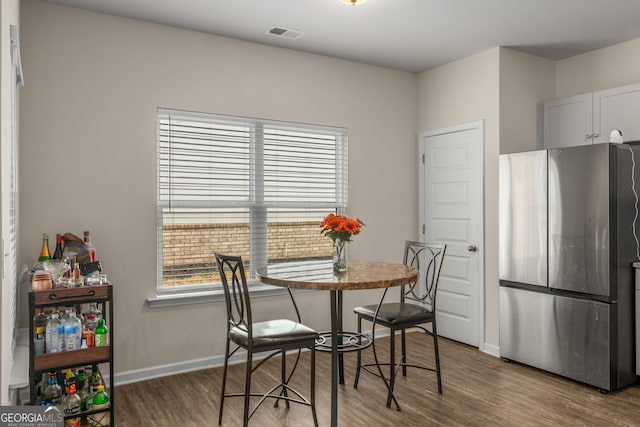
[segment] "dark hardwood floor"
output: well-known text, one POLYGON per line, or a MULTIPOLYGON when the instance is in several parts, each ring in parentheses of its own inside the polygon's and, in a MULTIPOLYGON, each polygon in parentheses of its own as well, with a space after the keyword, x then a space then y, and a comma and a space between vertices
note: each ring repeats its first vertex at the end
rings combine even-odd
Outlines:
MULTIPOLYGON (((480 352, 475 348, 441 338, 441 359, 444 395, 438 395, 435 373, 412 369, 406 378, 399 377, 396 387, 396 396, 403 410, 387 409, 385 387, 379 378, 362 372, 358 389, 352 388, 356 353, 345 354, 346 383, 339 388, 339 425, 351 427, 366 426, 535 426, 640 426, 640 385, 603 395, 592 387, 519 364, 507 362, 480 352)), ((222 368, 216 368, 119 386, 115 394, 117 427, 162 426, 215 426, 217 419, 222 368)), ((250 421, 251 426, 313 426, 309 407, 294 405, 288 410, 281 404, 278 409, 265 402, 250 421)), ((330 354, 317 353, 317 406, 319 426, 330 425, 330 354)), ((433 361, 432 340, 416 332, 408 333, 410 354, 418 363, 433 361)), ((254 373, 254 390, 263 390, 279 376, 279 364, 277 358, 254 373)), ((241 426, 242 398, 227 398, 222 426, 241 426)), ((291 385, 308 394, 308 353, 306 353, 291 385)), ((229 371, 228 390, 241 391, 244 379, 244 365, 233 365, 229 371)), ((381 353, 388 350, 388 338, 381 338, 378 345, 381 353)), ((368 361, 371 357, 371 349, 364 351, 368 361)))

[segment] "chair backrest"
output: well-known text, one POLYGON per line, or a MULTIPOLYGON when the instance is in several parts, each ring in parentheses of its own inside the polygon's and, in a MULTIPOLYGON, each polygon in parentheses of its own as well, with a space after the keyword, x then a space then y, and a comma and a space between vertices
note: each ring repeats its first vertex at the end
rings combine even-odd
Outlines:
POLYGON ((409 300, 423 303, 430 306, 431 310, 435 312, 435 308, 437 289, 440 273, 446 250, 446 244, 430 243, 411 241, 406 241, 403 263, 410 266, 417 268, 419 272, 418 278, 415 282, 402 286, 401 291, 401 301, 409 300))
POLYGON ((245 329, 251 337, 252 335, 252 317, 248 286, 241 256, 229 255, 214 252, 219 274, 222 282, 225 298, 228 322, 228 328, 233 327, 239 327, 245 329))

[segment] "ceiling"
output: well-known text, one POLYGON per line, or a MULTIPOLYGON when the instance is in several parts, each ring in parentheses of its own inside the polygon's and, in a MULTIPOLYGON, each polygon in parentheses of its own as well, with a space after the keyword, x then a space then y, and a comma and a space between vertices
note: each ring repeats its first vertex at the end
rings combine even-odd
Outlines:
POLYGON ((555 60, 564 58, 640 37, 640 0, 369 0, 361 6, 344 5, 337 0, 69 0, 48 0, 50 2, 261 43, 407 71, 418 72, 500 45, 555 60), (267 32, 274 26, 304 34, 296 39, 272 35, 267 32))

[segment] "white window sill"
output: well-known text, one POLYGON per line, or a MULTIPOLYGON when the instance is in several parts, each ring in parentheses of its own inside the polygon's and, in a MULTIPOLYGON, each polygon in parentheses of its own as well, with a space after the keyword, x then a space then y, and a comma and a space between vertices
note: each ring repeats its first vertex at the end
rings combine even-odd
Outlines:
MULTIPOLYGON (((221 302, 225 300, 224 292, 221 288, 216 290, 180 292, 173 293, 159 294, 155 297, 147 298, 147 302, 150 308, 160 308, 176 306, 216 302, 221 302)), ((250 289, 251 297, 263 297, 286 294, 287 290, 284 288, 257 283, 254 285, 250 285, 250 289)))

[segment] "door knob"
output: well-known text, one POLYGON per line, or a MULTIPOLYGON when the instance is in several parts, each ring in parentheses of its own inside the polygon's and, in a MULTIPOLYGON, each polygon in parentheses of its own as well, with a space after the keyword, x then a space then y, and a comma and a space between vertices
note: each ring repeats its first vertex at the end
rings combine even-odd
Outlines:
POLYGON ((477 247, 475 245, 471 245, 467 247, 467 250, 470 252, 475 252, 477 251, 477 247))

